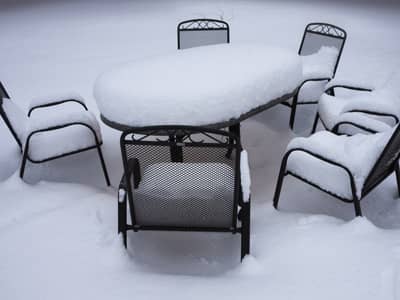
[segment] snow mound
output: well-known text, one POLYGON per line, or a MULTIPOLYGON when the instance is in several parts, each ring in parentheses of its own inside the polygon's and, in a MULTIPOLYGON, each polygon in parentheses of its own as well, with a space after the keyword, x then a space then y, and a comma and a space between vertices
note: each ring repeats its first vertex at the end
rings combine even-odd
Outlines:
POLYGON ((175 52, 167 55, 131 62, 104 73, 97 79, 94 88, 94 94, 101 112, 109 120, 129 126, 138 126, 172 124, 201 125, 226 121, 233 118, 237 118, 250 110, 289 93, 293 92, 302 80, 302 66, 300 57, 288 50, 262 45, 234 45, 229 44, 193 48, 175 52))

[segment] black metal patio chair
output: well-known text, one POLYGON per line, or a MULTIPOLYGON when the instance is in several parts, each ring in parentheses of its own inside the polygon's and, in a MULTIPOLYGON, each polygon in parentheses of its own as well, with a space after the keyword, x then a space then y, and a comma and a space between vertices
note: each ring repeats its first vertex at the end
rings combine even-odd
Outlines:
POLYGON ((310 23, 305 28, 298 52, 301 56, 314 54, 320 50, 322 46, 335 47, 338 51, 337 58, 331 76, 319 78, 306 78, 301 84, 296 94, 290 102, 284 102, 283 104, 291 108, 290 120, 289 121, 290 128, 293 129, 297 106, 301 105, 318 104, 318 99, 299 99, 299 95, 304 87, 308 84, 313 83, 320 83, 324 85, 331 80, 335 76, 337 69, 347 37, 347 34, 345 30, 335 25, 324 23, 310 23))
POLYGON ((10 132, 20 148, 23 155, 20 171, 20 177, 23 178, 27 160, 33 163, 42 163, 74 154, 93 149, 97 149, 103 171, 107 185, 111 185, 109 179, 105 163, 101 149, 102 141, 99 124, 93 114, 89 112, 83 99, 72 99, 40 100, 31 105, 27 117, 14 101, 12 101, 3 84, 0 81, 0 114, 10 132), (53 111, 44 117, 31 116, 34 111, 59 105, 69 102, 76 103, 83 108, 83 110, 67 116, 62 112, 56 113, 53 111))
POLYGON ((118 232, 122 234, 125 247, 127 247, 127 231, 153 230, 176 231, 196 231, 241 233, 241 258, 250 252, 250 196, 242 192, 241 157, 242 150, 240 141, 234 134, 219 130, 187 126, 156 126, 123 132, 121 139, 121 148, 124 172, 119 189, 118 214, 118 232), (224 154, 228 149, 232 150, 232 158, 228 159, 224 154))
MULTIPOLYGON (((334 197, 346 202, 354 204, 355 212, 356 216, 362 216, 360 201, 365 197, 378 185, 391 174, 395 173, 397 182, 398 192, 400 196, 400 173, 398 163, 400 151, 400 126, 383 133, 379 133, 380 137, 384 134, 388 134, 392 132, 391 137, 387 136, 387 142, 379 154, 376 160, 372 161, 373 167, 369 170, 365 179, 360 186, 360 182, 356 183, 355 168, 362 168, 362 164, 367 164, 368 162, 361 162, 357 165, 352 165, 348 162, 351 158, 348 157, 347 163, 342 162, 337 160, 337 154, 330 148, 325 153, 315 149, 312 144, 323 142, 316 140, 312 141, 313 135, 305 139, 309 142, 302 146, 289 148, 282 160, 280 171, 273 200, 273 205, 277 210, 283 182, 285 176, 290 175, 334 197), (332 180, 326 181, 321 185, 321 178, 331 178, 334 173, 338 174, 339 171, 342 175, 338 185, 332 180), (303 160, 302 164, 295 158, 303 160)), ((338 136, 332 133, 326 132, 322 132, 330 138, 335 139, 340 143, 339 139, 350 139, 355 137, 338 136)), ((376 133, 365 137, 377 137, 376 133)), ((327 141, 325 136, 323 143, 327 141)), ((357 178, 359 182, 361 178, 357 178)))
POLYGON ((229 25, 226 21, 211 19, 203 18, 205 19, 196 19, 186 20, 179 23, 177 27, 177 49, 183 49, 208 45, 228 43, 230 42, 230 34, 229 25))

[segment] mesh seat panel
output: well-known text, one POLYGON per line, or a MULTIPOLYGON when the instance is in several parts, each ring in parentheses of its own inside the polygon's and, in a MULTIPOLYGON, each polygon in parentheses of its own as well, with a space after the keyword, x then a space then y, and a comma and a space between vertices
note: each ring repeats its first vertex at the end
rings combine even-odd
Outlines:
POLYGON ((232 219, 233 196, 234 188, 234 173, 232 168, 226 164, 222 163, 177 163, 162 163, 149 165, 143 172, 142 179, 138 188, 133 191, 136 218, 136 222, 141 225, 145 225, 190 226, 200 227, 204 226, 221 227, 231 227, 232 219))

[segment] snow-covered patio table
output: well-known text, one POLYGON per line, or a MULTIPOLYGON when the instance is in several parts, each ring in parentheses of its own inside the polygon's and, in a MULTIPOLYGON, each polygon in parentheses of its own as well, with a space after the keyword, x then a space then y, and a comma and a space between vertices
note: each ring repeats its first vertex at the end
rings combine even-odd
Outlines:
POLYGON ((302 65, 300 57, 294 52, 280 48, 257 44, 224 44, 180 50, 164 55, 126 63, 100 75, 95 84, 94 94, 100 110, 102 120, 108 125, 119 130, 123 130, 146 126, 166 124, 208 126, 219 128, 234 125, 257 113, 292 97, 302 80, 302 65))

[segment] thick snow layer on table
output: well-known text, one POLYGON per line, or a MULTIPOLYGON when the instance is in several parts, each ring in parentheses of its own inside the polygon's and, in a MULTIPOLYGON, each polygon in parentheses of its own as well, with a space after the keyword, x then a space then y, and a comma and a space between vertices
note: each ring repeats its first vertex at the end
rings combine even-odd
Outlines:
MULTIPOLYGON (((388 129, 390 130, 372 135, 359 134, 352 136, 339 136, 327 131, 318 132, 307 138, 299 137, 292 140, 287 147, 287 151, 297 148, 304 149, 312 152, 342 165, 349 169, 355 180, 357 196, 360 197, 364 183, 367 177, 393 133, 394 129, 388 129)), ((348 199, 352 199, 351 189, 349 184, 343 184, 343 182, 350 182, 347 173, 342 171, 335 167, 336 170, 327 171, 326 163, 321 160, 309 158, 310 154, 298 152, 300 153, 289 157, 287 169, 302 177, 311 181, 324 188, 348 199), (311 161, 316 161, 317 163, 311 161)))
POLYGON ((302 80, 302 66, 300 58, 293 51, 262 45, 235 45, 227 44, 187 49, 178 51, 171 54, 128 63, 102 74, 95 83, 94 94, 101 112, 107 119, 124 125, 137 126, 171 124, 202 125, 221 122, 236 118, 250 110, 289 93, 293 92, 302 80))

